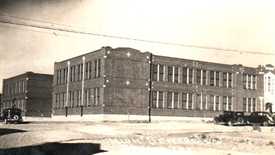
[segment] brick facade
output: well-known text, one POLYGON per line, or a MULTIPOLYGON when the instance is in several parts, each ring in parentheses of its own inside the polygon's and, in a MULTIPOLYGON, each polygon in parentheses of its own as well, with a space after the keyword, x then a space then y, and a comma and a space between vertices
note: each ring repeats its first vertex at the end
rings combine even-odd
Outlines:
POLYGON ((47 117, 51 116, 52 104, 52 80, 53 76, 46 74, 41 74, 30 72, 28 72, 23 74, 3 80, 2 109, 11 107, 14 105, 19 108, 23 110, 23 115, 26 116, 47 116, 47 117))
POLYGON ((259 97, 263 96, 263 76, 259 74, 257 68, 245 67, 241 65, 229 65, 199 61, 167 57, 154 55, 148 52, 143 53, 137 50, 129 48, 118 48, 104 47, 99 50, 66 60, 60 62, 56 62, 54 68, 53 91, 53 115, 75 115, 98 114, 120 114, 143 115, 148 115, 150 105, 151 109, 151 114, 155 116, 197 116, 210 117, 224 110, 245 111, 249 112, 259 110, 262 105, 259 97))

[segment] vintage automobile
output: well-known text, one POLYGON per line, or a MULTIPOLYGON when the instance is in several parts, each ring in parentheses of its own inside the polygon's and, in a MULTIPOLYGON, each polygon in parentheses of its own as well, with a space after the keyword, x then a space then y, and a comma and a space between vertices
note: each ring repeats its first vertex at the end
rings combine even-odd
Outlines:
POLYGON ((270 125, 274 125, 275 123, 275 117, 272 113, 266 112, 253 112, 249 115, 244 117, 245 122, 248 124, 254 125, 255 124, 266 126, 270 125))
POLYGON ((5 123, 18 123, 23 122, 22 115, 22 110, 18 108, 7 108, 3 110, 1 116, 1 120, 5 123))
POLYGON ((215 123, 220 124, 225 124, 231 126, 239 124, 243 124, 245 123, 244 116, 244 112, 232 111, 223 111, 223 113, 218 115, 219 116, 214 117, 214 119, 215 123))

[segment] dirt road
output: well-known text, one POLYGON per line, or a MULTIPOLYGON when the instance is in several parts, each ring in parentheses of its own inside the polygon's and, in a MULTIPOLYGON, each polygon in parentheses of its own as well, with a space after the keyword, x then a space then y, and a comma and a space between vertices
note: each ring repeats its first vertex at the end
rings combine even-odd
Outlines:
POLYGON ((175 122, 155 122, 151 123, 125 122, 104 122, 100 123, 88 122, 77 123, 69 122, 35 122, 27 124, 19 124, 15 125, 11 124, 0 126, 2 130, 13 129, 14 133, 5 134, 5 133, 0 136, 0 148, 4 149, 18 147, 36 145, 49 142, 76 143, 99 143, 102 149, 106 151, 99 154, 156 154, 205 154, 223 154, 227 155, 240 154, 275 154, 275 127, 260 127, 244 126, 230 127, 204 122, 181 121, 175 122))

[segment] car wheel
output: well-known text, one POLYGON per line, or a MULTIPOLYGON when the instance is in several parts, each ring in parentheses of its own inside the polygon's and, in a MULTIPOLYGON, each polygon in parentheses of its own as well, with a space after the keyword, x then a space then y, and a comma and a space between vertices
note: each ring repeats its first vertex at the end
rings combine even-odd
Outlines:
POLYGON ((20 120, 19 119, 19 116, 18 115, 14 115, 13 119, 16 121, 20 120))
POLYGON ((227 125, 228 123, 228 126, 233 126, 233 122, 232 121, 228 121, 227 125))
POLYGON ((263 126, 268 126, 269 125, 268 121, 264 121, 263 124, 263 126))
POLYGON ((237 121, 239 124, 243 125, 245 123, 243 118, 238 118, 237 121))

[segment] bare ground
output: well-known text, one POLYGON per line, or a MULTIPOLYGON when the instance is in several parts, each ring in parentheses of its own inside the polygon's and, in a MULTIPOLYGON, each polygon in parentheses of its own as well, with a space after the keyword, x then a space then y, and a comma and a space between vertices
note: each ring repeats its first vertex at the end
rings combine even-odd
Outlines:
POLYGON ((0 125, 1 129, 9 129, 25 131, 6 134, 0 136, 0 148, 8 148, 33 145, 49 142, 76 143, 100 143, 103 150, 107 151, 100 154, 159 154, 223 154, 227 155, 240 154, 275 154, 275 127, 269 127, 238 126, 232 127, 203 122, 181 121, 171 121, 169 122, 157 122, 149 123, 127 122, 104 122, 100 123, 90 122, 35 122, 27 124, 16 124, 0 125))

